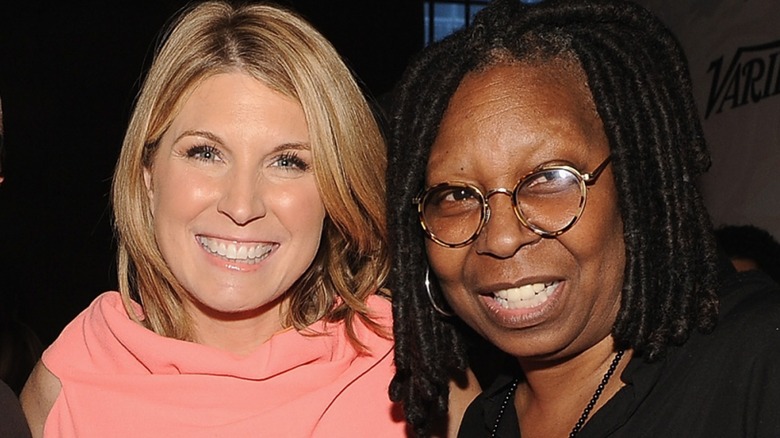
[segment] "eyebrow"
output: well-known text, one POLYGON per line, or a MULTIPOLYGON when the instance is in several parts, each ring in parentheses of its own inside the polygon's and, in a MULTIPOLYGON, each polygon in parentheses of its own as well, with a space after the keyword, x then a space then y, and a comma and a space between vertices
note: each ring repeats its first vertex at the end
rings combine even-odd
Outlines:
MULTIPOLYGON (((174 140, 175 144, 185 137, 192 136, 204 137, 216 143, 223 144, 225 143, 220 137, 209 131, 195 130, 186 130, 174 140)), ((274 147, 272 153, 279 152, 285 150, 300 150, 311 151, 311 144, 307 142, 289 142, 287 143, 283 143, 274 147)))

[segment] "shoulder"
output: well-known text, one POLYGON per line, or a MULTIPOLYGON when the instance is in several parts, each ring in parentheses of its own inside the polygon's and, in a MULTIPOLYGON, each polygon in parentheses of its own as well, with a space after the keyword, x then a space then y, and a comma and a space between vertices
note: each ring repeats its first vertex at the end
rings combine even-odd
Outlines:
POLYGON ((47 417, 60 393, 61 389, 61 384, 58 378, 44 366, 42 362, 38 362, 31 374, 21 394, 20 398, 23 410, 29 424, 33 437, 39 437, 43 435, 43 430, 47 417))
POLYGON ((648 364, 632 361, 633 369, 626 377, 631 391, 624 392, 625 398, 619 399, 622 406, 610 412, 615 416, 618 412, 632 412, 624 430, 655 436, 734 436, 780 436, 780 419, 776 412, 780 402, 780 288, 763 275, 738 274, 729 277, 723 282, 720 292, 720 312, 718 324, 711 333, 693 332, 687 342, 670 349, 664 359, 648 364))
POLYGON ((129 318, 118 292, 107 292, 100 295, 65 327, 54 342, 44 351, 41 359, 47 370, 67 385, 73 376, 81 372, 93 373, 97 370, 108 373, 115 372, 118 366, 128 366, 138 361, 138 356, 143 350, 138 345, 145 346, 148 351, 152 343, 149 338, 154 334, 129 318))
POLYGON ((60 376, 61 366, 72 367, 73 361, 89 355, 88 346, 91 340, 98 339, 108 331, 108 320, 112 318, 114 313, 120 311, 124 314, 124 318, 128 319, 122 307, 121 298, 117 292, 105 292, 94 299, 92 303, 71 321, 65 327, 56 339, 43 353, 43 359, 48 369, 60 376))
MULTIPOLYGON (((713 331, 706 334, 696 332, 691 334, 690 339, 677 349, 678 353, 672 352, 673 362, 682 365, 691 372, 694 366, 699 371, 696 378, 722 379, 740 381, 744 387, 748 380, 780 390, 780 317, 780 287, 764 274, 757 272, 733 274, 724 280, 719 292, 720 304, 719 320, 713 331)), ((725 381, 719 387, 727 386, 725 381)))
POLYGON ((99 295, 91 302, 89 306, 80 313, 64 328, 60 335, 60 338, 73 332, 80 332, 84 326, 89 326, 93 327, 106 325, 112 321, 129 321, 130 319, 124 307, 121 296, 119 292, 109 291, 99 295))
POLYGON ((724 341, 731 340, 736 343, 735 347, 763 347, 778 353, 773 357, 780 357, 780 299, 780 287, 767 276, 760 271, 738 273, 727 278, 723 283, 719 292, 720 304, 720 313, 718 325, 713 334, 724 341))

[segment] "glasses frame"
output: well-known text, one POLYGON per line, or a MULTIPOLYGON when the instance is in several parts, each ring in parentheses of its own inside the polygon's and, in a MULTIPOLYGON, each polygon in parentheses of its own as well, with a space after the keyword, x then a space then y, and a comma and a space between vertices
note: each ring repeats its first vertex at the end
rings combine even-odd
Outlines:
POLYGON ((492 189, 485 193, 478 187, 469 183, 458 181, 446 181, 435 185, 423 190, 417 197, 413 198, 412 203, 417 205, 418 219, 427 237, 439 245, 449 248, 458 248, 466 246, 476 240, 490 218, 490 207, 488 202, 490 197, 496 194, 504 194, 510 197, 515 215, 523 226, 540 236, 550 238, 559 236, 573 227, 577 222, 583 213, 587 198, 587 189, 595 183, 611 161, 611 156, 607 156, 604 161, 595 168, 592 172, 584 173, 570 165, 552 163, 543 165, 520 178, 512 190, 501 187, 492 189), (572 174, 577 178, 580 188, 580 201, 577 212, 569 223, 554 232, 544 230, 528 222, 519 207, 517 201, 517 193, 524 182, 529 178, 541 172, 545 172, 551 170, 563 170, 572 174), (437 237, 428 227, 424 218, 424 206, 429 195, 443 186, 468 188, 476 192, 481 198, 482 206, 479 225, 474 233, 464 241, 456 244, 446 242, 437 237))

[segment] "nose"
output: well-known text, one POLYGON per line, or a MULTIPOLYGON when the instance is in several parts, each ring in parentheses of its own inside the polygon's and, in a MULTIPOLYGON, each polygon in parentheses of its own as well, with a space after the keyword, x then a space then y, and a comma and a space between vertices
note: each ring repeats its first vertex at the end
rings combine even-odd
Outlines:
POLYGON ((237 225, 247 225, 255 220, 265 216, 266 210, 261 191, 262 191, 260 177, 254 172, 243 171, 237 169, 228 175, 226 175, 217 207, 218 211, 228 217, 237 225))
POLYGON ((487 195, 488 209, 486 220, 483 228, 474 244, 477 253, 491 255, 498 258, 510 258, 516 254, 519 249, 528 244, 538 241, 541 237, 522 224, 514 210, 512 200, 512 192, 504 188, 491 190, 487 195), (507 195, 505 196, 494 196, 492 195, 507 195))

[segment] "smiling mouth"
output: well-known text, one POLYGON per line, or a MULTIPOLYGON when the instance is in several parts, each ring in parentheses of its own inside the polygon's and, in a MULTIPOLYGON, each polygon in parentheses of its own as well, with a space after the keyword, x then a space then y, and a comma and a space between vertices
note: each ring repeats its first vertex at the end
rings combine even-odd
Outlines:
POLYGON ((197 236, 197 241, 206 251, 227 261, 251 264, 258 263, 268 257, 269 253, 278 245, 265 243, 261 244, 244 244, 236 242, 225 243, 226 242, 202 236, 197 236))
POLYGON ((560 283, 559 281, 551 281, 553 282, 528 284, 518 287, 497 291, 492 294, 495 301, 502 307, 506 309, 514 309, 531 308, 539 305, 545 302, 553 293, 560 283))

